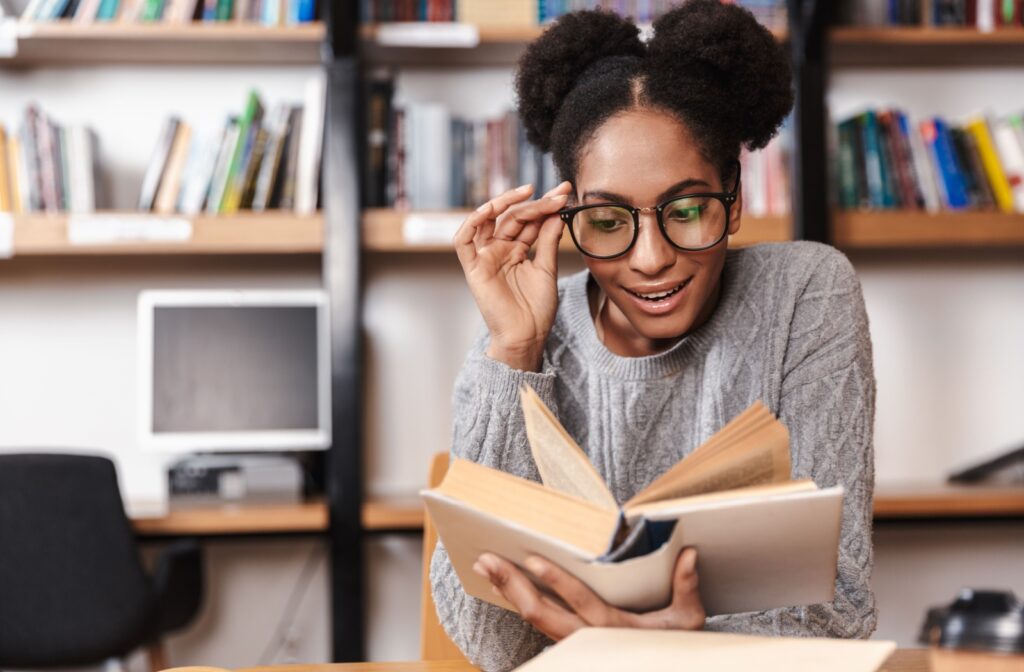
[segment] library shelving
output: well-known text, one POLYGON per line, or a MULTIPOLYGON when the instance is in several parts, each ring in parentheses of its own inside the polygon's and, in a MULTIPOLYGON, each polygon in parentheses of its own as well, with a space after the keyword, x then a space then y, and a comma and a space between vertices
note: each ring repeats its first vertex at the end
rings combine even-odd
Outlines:
POLYGON ((51 22, 27 22, 16 25, 16 50, 13 56, 0 59, 0 65, 27 66, 94 64, 100 63, 161 64, 315 65, 321 61, 320 49, 326 34, 322 21, 292 26, 269 27, 245 22, 196 22, 184 24, 154 23, 150 24, 92 23, 82 24, 63 20, 51 22))
POLYGON ((883 67, 924 65, 933 67, 1019 65, 1024 62, 1024 28, 1001 28, 992 32, 982 32, 972 28, 946 27, 846 27, 833 28, 829 33, 830 57, 833 65, 862 67, 867 66, 883 67))
MULTIPOLYGON (((438 253, 451 252, 453 248, 449 241, 457 225, 470 213, 460 211, 421 213, 409 213, 397 210, 381 208, 364 210, 362 221, 363 249, 370 252, 381 253, 407 252, 412 253, 438 253), (439 224, 441 231, 427 240, 417 243, 416 236, 410 237, 405 229, 409 217, 429 218, 433 217, 439 224)), ((764 242, 778 242, 792 239, 792 226, 789 217, 765 217, 757 218, 745 216, 740 231, 730 239, 730 246, 741 246, 764 242)), ((575 248, 567 232, 560 241, 560 252, 574 252, 575 248)))
POLYGON ((38 213, 14 216, 13 248, 15 256, 163 255, 180 255, 319 254, 323 251, 324 219, 321 215, 301 216, 288 212, 246 213, 229 216, 210 216, 156 215, 148 213, 116 212, 76 216, 87 222, 111 223, 115 228, 119 221, 139 232, 149 223, 159 226, 160 222, 188 222, 192 232, 185 240, 144 240, 133 235, 114 232, 107 241, 73 242, 69 233, 69 224, 76 215, 51 215, 38 213))
POLYGON ((1024 247, 1024 214, 1011 214, 987 211, 930 213, 919 211, 885 211, 871 212, 844 211, 833 214, 833 244, 844 250, 914 248, 989 248, 1024 247))

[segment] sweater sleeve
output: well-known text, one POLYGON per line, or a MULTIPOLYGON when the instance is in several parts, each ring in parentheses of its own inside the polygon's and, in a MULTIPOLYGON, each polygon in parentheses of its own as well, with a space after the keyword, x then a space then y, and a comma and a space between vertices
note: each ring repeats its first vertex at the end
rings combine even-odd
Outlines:
POLYGON ((877 616, 870 580, 873 559, 872 538, 872 505, 874 476, 873 441, 875 386, 869 330, 860 284, 847 258, 831 249, 812 273, 794 309, 788 343, 783 361, 779 416, 790 431, 794 478, 812 478, 819 487, 844 486, 844 498, 834 601, 829 603, 708 619, 707 629, 772 635, 868 638, 875 629, 877 616))
MULTIPOLYGON (((525 426, 519 404, 519 388, 524 383, 529 384, 552 410, 556 410, 554 391, 555 376, 547 362, 542 373, 519 371, 486 357, 486 337, 473 348, 456 380, 453 402, 453 431, 452 456, 469 460, 537 481, 539 477, 526 439, 525 426)), ((538 654, 551 641, 512 612, 484 602, 465 593, 442 543, 438 543, 431 561, 431 585, 439 620, 450 637, 472 663, 486 671, 509 670, 538 654)))

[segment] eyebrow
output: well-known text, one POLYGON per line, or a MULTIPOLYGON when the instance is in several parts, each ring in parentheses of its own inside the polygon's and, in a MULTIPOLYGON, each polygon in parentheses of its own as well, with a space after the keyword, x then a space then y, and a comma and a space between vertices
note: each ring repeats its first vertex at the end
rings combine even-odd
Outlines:
MULTIPOLYGON (((684 190, 696 186, 711 187, 706 181, 700 179, 688 178, 673 185, 661 193, 657 198, 657 202, 659 203, 684 190)), ((629 199, 622 195, 611 192, 600 190, 587 190, 582 197, 582 201, 592 198, 613 202, 628 203, 629 199)))

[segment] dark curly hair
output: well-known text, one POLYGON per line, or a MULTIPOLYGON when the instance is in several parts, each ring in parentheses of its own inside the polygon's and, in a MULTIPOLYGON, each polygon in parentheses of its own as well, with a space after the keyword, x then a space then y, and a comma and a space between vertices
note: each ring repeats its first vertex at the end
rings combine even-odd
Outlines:
POLYGON ((638 108, 660 109, 676 117, 693 135, 703 155, 726 178, 743 145, 752 150, 764 147, 777 131, 793 104, 790 63, 772 34, 744 8, 714 0, 689 0, 653 22, 654 36, 645 44, 635 23, 603 10, 581 11, 566 14, 529 46, 518 64, 515 82, 519 113, 529 141, 543 151, 550 151, 563 179, 576 180, 579 152, 604 121, 620 111, 638 108))

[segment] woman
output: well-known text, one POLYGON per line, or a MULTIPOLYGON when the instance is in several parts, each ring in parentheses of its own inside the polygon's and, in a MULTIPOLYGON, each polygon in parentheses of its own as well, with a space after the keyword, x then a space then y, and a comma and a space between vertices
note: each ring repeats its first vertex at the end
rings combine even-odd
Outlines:
POLYGON ((676 561, 672 604, 656 612, 636 614, 611 607, 554 564, 532 558, 527 568, 564 599, 564 606, 544 596, 514 565, 487 553, 474 566, 519 611, 515 614, 465 595, 441 545, 432 560, 433 591, 441 623, 470 659, 487 670, 512 668, 583 625, 717 630, 760 634, 868 637, 877 621, 870 587, 874 388, 870 341, 859 283, 847 259, 828 246, 803 242, 728 250, 728 237, 742 226, 739 149, 765 146, 792 106, 789 66, 775 39, 744 10, 712 0, 692 0, 657 20, 651 41, 643 43, 634 24, 605 12, 567 14, 530 46, 519 65, 516 83, 520 115, 531 142, 552 154, 565 182, 535 201, 528 184, 485 203, 467 219, 454 239, 459 259, 489 332, 471 352, 455 385, 453 455, 538 480, 525 436, 517 392, 524 382, 535 389, 586 452, 621 504, 756 400, 763 400, 790 430, 793 478, 813 478, 820 487, 843 484, 845 497, 835 599, 828 604, 707 618, 699 598, 695 550, 685 550, 676 561), (583 255, 587 271, 556 281, 557 245, 566 228, 583 255))

